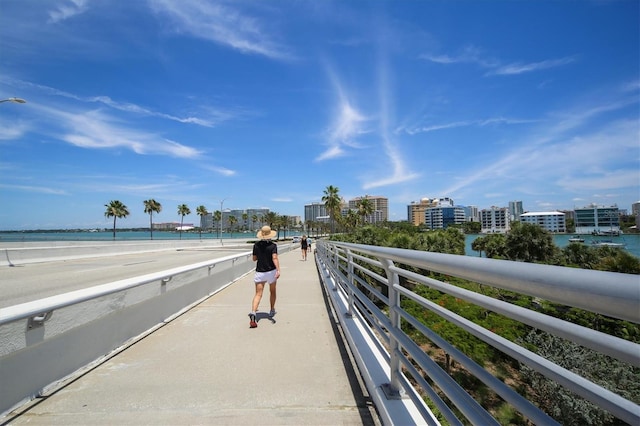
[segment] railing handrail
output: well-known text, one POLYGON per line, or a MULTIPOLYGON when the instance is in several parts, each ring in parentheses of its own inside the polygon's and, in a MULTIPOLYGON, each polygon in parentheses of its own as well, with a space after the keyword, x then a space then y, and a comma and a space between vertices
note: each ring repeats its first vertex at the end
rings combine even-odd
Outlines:
POLYGON ((640 345, 500 300, 491 298, 402 268, 407 265, 546 300, 633 322, 640 323, 640 283, 636 275, 489 259, 338 242, 320 241, 317 246, 318 264, 327 271, 326 275, 333 282, 332 289, 340 292, 347 301, 349 312, 348 318, 361 318, 376 338, 383 339, 390 352, 385 356, 390 370, 389 388, 396 392, 409 385, 402 372, 403 367, 412 374, 414 380, 431 399, 451 424, 459 424, 459 420, 422 377, 423 372, 439 387, 470 422, 483 424, 489 421, 481 407, 466 395, 448 375, 436 372, 439 368, 399 326, 397 316, 406 320, 524 415, 536 423, 552 424, 553 420, 532 404, 424 325, 400 306, 400 295, 418 303, 423 307, 460 327, 490 345, 629 423, 640 423, 640 406, 582 377, 422 297, 399 284, 399 277, 404 277, 419 285, 426 285, 551 334, 562 337, 635 366, 640 366, 640 345), (366 281, 365 277, 388 289, 388 298, 366 281), (381 311, 370 297, 388 305, 388 312, 381 311), (372 270, 371 266, 384 269, 384 276, 372 270), (421 374, 416 369, 416 365, 423 369, 421 374))
POLYGON ((250 251, 249 251, 197 263, 125 279, 105 284, 65 293, 0 309, 0 325, 24 319, 83 302, 116 293, 157 281, 170 278, 175 275, 207 267, 212 268, 219 264, 252 255, 250 251))
POLYGON ((355 249, 359 252, 374 256, 382 256, 394 261, 469 280, 494 287, 544 299, 553 302, 572 306, 620 319, 640 324, 640 280, 638 275, 617 273, 521 262, 409 250, 405 249, 361 245, 350 243, 339 243, 342 247, 355 249))

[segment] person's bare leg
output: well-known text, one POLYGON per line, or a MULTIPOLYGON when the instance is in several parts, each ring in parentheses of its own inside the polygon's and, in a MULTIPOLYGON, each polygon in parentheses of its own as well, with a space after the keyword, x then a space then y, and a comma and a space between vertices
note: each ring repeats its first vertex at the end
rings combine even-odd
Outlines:
POLYGON ((271 311, 274 312, 275 312, 276 295, 276 282, 270 284, 270 303, 271 311))
POLYGON ((255 283, 255 288, 256 292, 253 299, 252 306, 252 312, 257 312, 263 293, 264 287, 266 283, 265 282, 255 283))

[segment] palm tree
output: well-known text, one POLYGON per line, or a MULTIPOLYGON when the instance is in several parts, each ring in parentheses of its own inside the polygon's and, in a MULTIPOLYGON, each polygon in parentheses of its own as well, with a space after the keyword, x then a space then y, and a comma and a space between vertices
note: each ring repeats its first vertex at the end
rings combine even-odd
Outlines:
POLYGON ((270 226, 273 229, 277 221, 277 213, 273 212, 267 212, 263 217, 263 222, 270 226))
POLYGON ((117 200, 112 200, 109 204, 105 204, 106 209, 105 216, 106 218, 112 217, 114 218, 113 227, 113 238, 115 241, 116 231, 116 218, 126 218, 130 214, 126 205, 121 202, 117 200))
POLYGON ((144 205, 144 212, 150 215, 150 234, 152 240, 153 238, 153 226, 152 217, 154 212, 159 213, 161 212, 162 208, 161 204, 154 199, 151 199, 143 201, 144 205))
MULTIPOLYGON (((289 227, 289 216, 285 215, 283 215, 279 217, 279 220, 283 228, 283 238, 286 238, 286 234, 287 230, 289 227)), ((279 240, 279 235, 278 238, 279 240)))
POLYGON ((189 215, 191 212, 189 208, 186 204, 182 204, 178 206, 178 213, 181 217, 180 234, 180 238, 181 240, 181 236, 183 224, 183 220, 185 215, 189 215))
POLYGON ((219 239, 220 235, 222 214, 221 211, 217 210, 213 213, 213 219, 217 224, 216 228, 217 230, 217 236, 219 239))
POLYGON ((358 213, 361 217, 362 221, 362 225, 364 226, 366 217, 370 215, 374 212, 374 207, 372 202, 366 194, 365 197, 360 198, 357 203, 358 213))
POLYGON ((251 220, 252 218, 252 231, 255 231, 255 224, 258 220, 258 218, 257 214, 253 214, 251 220))
POLYGON ((200 223, 199 234, 201 240, 201 236, 203 225, 203 218, 208 215, 208 213, 207 208, 203 205, 199 205, 196 210, 198 216, 199 214, 200 218, 200 223))
POLYGON ((352 230, 352 231, 356 229, 357 225, 359 222, 358 214, 357 210, 349 209, 346 216, 345 221, 345 223, 348 229, 352 230))
POLYGON ((247 225, 248 215, 246 212, 242 214, 243 226, 243 230, 246 231, 247 229, 247 225))
POLYGON ((321 198, 324 203, 332 224, 332 232, 335 232, 335 218, 339 215, 339 211, 341 204, 341 200, 339 194, 339 188, 331 185, 324 190, 325 195, 321 198))
POLYGON ((237 219, 235 216, 231 215, 230 215, 228 219, 230 231, 230 237, 233 238, 233 226, 237 223, 237 219))

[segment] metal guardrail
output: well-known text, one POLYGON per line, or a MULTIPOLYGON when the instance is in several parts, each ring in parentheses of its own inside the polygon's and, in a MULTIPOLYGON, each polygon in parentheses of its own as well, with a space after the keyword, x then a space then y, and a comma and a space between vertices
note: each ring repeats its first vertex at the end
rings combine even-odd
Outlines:
MULTIPOLYGON (((423 401, 416 398, 428 397, 451 425, 463 423, 432 385, 436 386, 470 423, 482 425, 497 424, 496 420, 443 369, 425 353, 401 327, 402 320, 411 325, 483 383, 535 424, 558 424, 555 420, 407 312, 400 301, 406 298, 449 321, 505 354, 545 376, 630 424, 640 424, 640 406, 540 356, 533 352, 486 329, 400 285, 400 277, 418 285, 424 285, 551 334, 571 341, 634 366, 640 366, 640 345, 525 308, 452 285, 408 270, 407 266, 465 279, 473 282, 640 324, 640 280, 634 275, 516 262, 318 240, 316 256, 322 279, 329 290, 340 294, 347 305, 346 318, 365 323, 367 332, 385 348, 390 380, 384 386, 390 395, 408 395, 419 406, 423 401)), ((433 423, 429 414, 425 413, 425 423, 433 423)), ((351 347, 356 354, 361 348, 351 347)))

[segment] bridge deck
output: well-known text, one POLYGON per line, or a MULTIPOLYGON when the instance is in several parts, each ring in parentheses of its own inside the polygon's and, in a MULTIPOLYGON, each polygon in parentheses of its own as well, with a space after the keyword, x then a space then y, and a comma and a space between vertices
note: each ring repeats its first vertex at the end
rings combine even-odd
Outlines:
POLYGON ((355 425, 380 423, 362 386, 327 305, 312 257, 302 262, 299 250, 280 255, 282 274, 278 286, 277 314, 271 320, 266 313, 269 309, 268 290, 263 296, 257 329, 249 329, 247 316, 255 288, 250 274, 84 374, 14 412, 3 420, 12 425, 29 424, 65 425, 82 424, 148 424, 301 425, 355 425))

